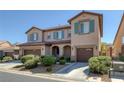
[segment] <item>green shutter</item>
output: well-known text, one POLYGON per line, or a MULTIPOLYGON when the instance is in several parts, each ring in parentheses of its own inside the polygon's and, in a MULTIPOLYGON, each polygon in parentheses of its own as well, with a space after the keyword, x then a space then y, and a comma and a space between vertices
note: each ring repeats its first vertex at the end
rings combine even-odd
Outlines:
POLYGON ((62 31, 62 40, 64 37, 64 31, 62 31))
POLYGON ((35 40, 34 39, 34 37, 32 33, 31 35, 31 41, 35 40))
POLYGON ((53 34, 53 38, 56 39, 56 35, 55 34, 57 33, 54 32, 53 34))
POLYGON ((84 25, 85 24, 81 23, 81 33, 84 33, 84 25))
POLYGON ((94 20, 90 20, 90 24, 89 22, 90 25, 89 26, 90 32, 94 32, 95 25, 94 20))
POLYGON ((56 32, 56 38, 57 40, 59 36, 59 32, 56 32))
POLYGON ((74 24, 74 32, 77 33, 78 33, 78 32, 79 28, 78 30, 79 26, 79 23, 77 22, 75 23, 74 24))

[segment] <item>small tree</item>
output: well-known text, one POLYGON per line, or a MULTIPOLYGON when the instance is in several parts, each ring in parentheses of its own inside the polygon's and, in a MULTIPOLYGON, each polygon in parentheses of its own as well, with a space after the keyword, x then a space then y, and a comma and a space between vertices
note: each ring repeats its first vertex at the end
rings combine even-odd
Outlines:
POLYGON ((101 55, 105 56, 107 52, 108 49, 107 44, 108 43, 102 42, 101 47, 101 55))

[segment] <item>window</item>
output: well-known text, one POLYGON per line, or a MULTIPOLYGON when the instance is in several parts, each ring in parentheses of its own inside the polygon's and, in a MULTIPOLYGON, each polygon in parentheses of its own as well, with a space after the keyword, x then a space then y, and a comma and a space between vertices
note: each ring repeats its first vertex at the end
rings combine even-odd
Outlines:
POLYGON ((63 39, 64 37, 64 31, 59 31, 58 34, 58 39, 63 39))
POLYGON ((58 32, 54 32, 53 35, 54 39, 57 39, 58 37, 58 32))
POLYGON ((33 33, 28 36, 28 41, 34 41, 38 40, 38 33, 33 33))
POLYGON ((69 29, 67 32, 67 36, 68 38, 71 37, 71 31, 69 29))
POLYGON ((89 20, 85 21, 77 22, 74 24, 74 32, 77 33, 85 33, 94 32, 94 20, 89 20))
POLYGON ((48 33, 48 37, 46 38, 51 39, 51 33, 48 33))
POLYGON ((85 22, 83 22, 84 27, 83 25, 84 28, 81 29, 84 29, 83 33, 89 33, 89 21, 85 22))
POLYGON ((33 41, 39 40, 38 39, 38 34, 37 33, 33 33, 33 41))
POLYGON ((63 39, 64 37, 64 31, 57 31, 59 32, 54 32, 54 34, 53 35, 55 36, 53 36, 55 40, 56 39, 63 39))
POLYGON ((122 44, 124 44, 124 35, 122 38, 122 44))

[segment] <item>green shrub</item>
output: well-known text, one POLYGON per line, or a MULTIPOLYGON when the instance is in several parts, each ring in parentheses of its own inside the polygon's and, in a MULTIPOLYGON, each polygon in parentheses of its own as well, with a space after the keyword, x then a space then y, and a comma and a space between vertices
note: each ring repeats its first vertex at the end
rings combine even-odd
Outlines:
POLYGON ((100 64, 99 73, 102 74, 107 74, 109 69, 109 67, 104 65, 105 64, 100 64))
POLYGON ((99 73, 99 67, 100 63, 98 59, 96 58, 98 57, 91 57, 89 60, 89 68, 92 73, 99 73))
POLYGON ((41 56, 40 58, 40 62, 43 62, 43 58, 46 56, 41 56))
POLYGON ((28 60, 30 60, 34 58, 36 56, 32 55, 26 55, 21 57, 21 61, 23 64, 28 60))
POLYGON ((2 62, 6 62, 14 60, 13 59, 13 58, 9 56, 5 56, 4 58, 3 56, 2 62))
POLYGON ((98 56, 98 60, 101 62, 103 62, 101 63, 107 66, 110 66, 111 64, 111 59, 112 61, 111 57, 107 56, 98 56))
POLYGON ((0 60, 4 59, 2 58, 4 57, 0 57, 0 60))
POLYGON ((60 65, 64 65, 66 62, 66 60, 64 59, 62 60, 60 60, 59 63, 60 65))
POLYGON ((25 68, 27 69, 31 69, 37 67, 37 63, 34 59, 31 59, 27 60, 24 64, 25 68))
POLYGON ((3 57, 0 57, 0 64, 2 61, 3 57))
POLYGON ((58 59, 60 60, 64 60, 66 58, 63 56, 58 59))
POLYGON ((111 65, 111 58, 107 56, 99 56, 97 57, 91 57, 89 60, 89 66, 90 72, 100 74, 107 74, 109 69, 111 65))
POLYGON ((119 60, 124 62, 124 55, 120 56, 119 55, 119 60))
POLYGON ((42 61, 43 65, 47 66, 51 66, 52 65, 56 62, 56 58, 53 56, 45 56, 43 59, 43 63, 42 61))
POLYGON ((38 63, 39 61, 40 63, 40 57, 38 56, 36 56, 32 59, 34 59, 34 61, 38 63))
POLYGON ((70 57, 67 57, 65 58, 67 62, 70 62, 71 61, 70 57))

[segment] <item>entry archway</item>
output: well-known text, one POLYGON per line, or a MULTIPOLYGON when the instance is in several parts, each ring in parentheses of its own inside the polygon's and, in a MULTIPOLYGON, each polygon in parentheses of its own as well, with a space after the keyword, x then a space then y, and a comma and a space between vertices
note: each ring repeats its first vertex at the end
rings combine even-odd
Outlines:
POLYGON ((57 46, 53 46, 52 49, 52 55, 56 56, 57 58, 59 55, 59 47, 57 46))
POLYGON ((64 57, 70 57, 71 55, 71 46, 68 45, 63 47, 63 50, 64 54, 63 52, 64 57))

